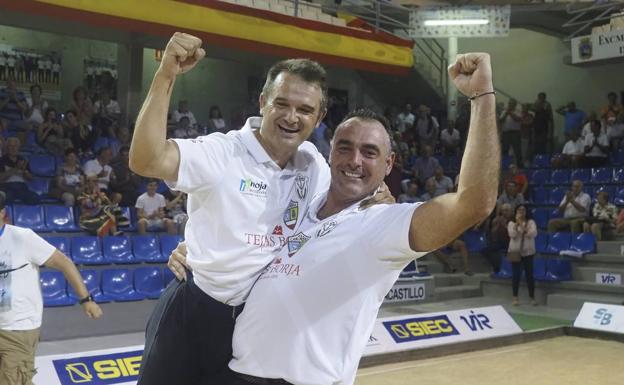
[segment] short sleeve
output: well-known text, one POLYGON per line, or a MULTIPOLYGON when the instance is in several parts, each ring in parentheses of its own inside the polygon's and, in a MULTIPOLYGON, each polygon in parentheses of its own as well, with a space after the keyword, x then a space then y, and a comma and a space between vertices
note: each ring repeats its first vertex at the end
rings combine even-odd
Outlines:
POLYGON ((26 238, 26 242, 28 242, 28 260, 33 263, 39 266, 44 264, 52 255, 56 249, 49 243, 42 238, 33 231, 27 228, 25 234, 26 238))
POLYGON ((159 195, 159 208, 163 208, 166 207, 166 203, 165 199, 163 195, 159 195))
POLYGON ((144 202, 142 198, 144 196, 139 196, 135 204, 135 208, 140 209, 144 209, 144 202))
POLYGON ((187 193, 191 193, 203 189, 213 189, 223 177, 227 169, 228 162, 230 162, 234 153, 235 144, 232 137, 219 133, 215 133, 210 135, 199 137, 195 139, 172 139, 178 146, 180 154, 180 163, 176 182, 167 182, 171 188, 187 193))

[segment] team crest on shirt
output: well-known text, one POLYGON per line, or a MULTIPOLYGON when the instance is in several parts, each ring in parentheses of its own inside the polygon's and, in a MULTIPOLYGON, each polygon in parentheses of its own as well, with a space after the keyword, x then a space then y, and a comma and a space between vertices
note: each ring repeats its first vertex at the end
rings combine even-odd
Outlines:
POLYGON ((290 229, 294 229, 298 219, 299 209, 298 202, 291 200, 286 209, 284 213, 283 220, 285 225, 290 229))
POLYGON ((283 231, 282 226, 278 225, 276 225, 273 230, 272 235, 283 235, 283 231))
POLYGON ((305 198, 307 194, 309 181, 309 177, 305 176, 301 174, 298 174, 295 179, 295 184, 297 193, 300 199, 304 199, 305 198))
POLYGON ((300 232, 295 235, 290 237, 288 237, 288 242, 287 240, 288 248, 288 253, 289 257, 291 257, 299 250, 303 247, 303 246, 311 237, 304 234, 304 233, 300 232))
POLYGON ((324 223, 323 222, 322 228, 318 230, 316 234, 317 238, 323 237, 324 236, 328 234, 337 226, 337 222, 333 219, 332 221, 324 223))

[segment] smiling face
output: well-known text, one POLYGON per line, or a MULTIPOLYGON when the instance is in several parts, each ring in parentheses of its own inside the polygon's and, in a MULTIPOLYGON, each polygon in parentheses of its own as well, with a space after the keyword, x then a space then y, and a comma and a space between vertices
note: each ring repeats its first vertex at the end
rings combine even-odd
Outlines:
POLYGON ((261 142, 270 155, 274 156, 285 153, 292 154, 302 142, 306 140, 320 121, 324 114, 320 112, 321 106, 321 89, 318 84, 307 82, 297 75, 283 71, 275 79, 267 95, 263 93, 260 97, 261 113, 263 117, 260 132, 261 142))
POLYGON ((364 198, 374 192, 380 185, 385 177, 391 171, 395 155, 390 150, 389 137, 383 125, 379 121, 354 117, 343 122, 337 129, 333 139, 330 155, 331 175, 331 182, 330 191, 339 202, 355 202, 364 198))

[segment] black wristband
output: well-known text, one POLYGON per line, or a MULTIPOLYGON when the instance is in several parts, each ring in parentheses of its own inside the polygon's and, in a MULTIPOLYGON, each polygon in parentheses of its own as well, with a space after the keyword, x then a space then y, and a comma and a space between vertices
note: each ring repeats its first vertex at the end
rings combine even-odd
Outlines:
POLYGON ((87 302, 94 302, 94 300, 91 294, 88 295, 88 296, 79 300, 79 304, 81 305, 87 302))
POLYGON ((495 95, 497 93, 494 91, 488 91, 490 92, 485 92, 481 94, 475 95, 469 98, 470 101, 472 101, 478 98, 486 95, 491 94, 495 95))

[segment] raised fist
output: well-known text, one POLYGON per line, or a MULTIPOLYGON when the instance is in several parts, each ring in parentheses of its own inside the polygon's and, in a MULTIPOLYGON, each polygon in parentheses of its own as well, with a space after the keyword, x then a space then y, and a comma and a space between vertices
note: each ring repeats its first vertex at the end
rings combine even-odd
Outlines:
POLYGON ((493 91, 491 63, 489 54, 485 53, 468 53, 458 55, 455 63, 451 64, 448 69, 449 75, 458 90, 468 97, 479 95, 485 92, 493 91))
POLYGON ((205 50, 201 48, 202 43, 201 39, 191 35, 179 32, 175 32, 169 41, 165 49, 160 65, 159 71, 170 77, 174 77, 178 75, 186 72, 193 68, 205 55, 205 50))

